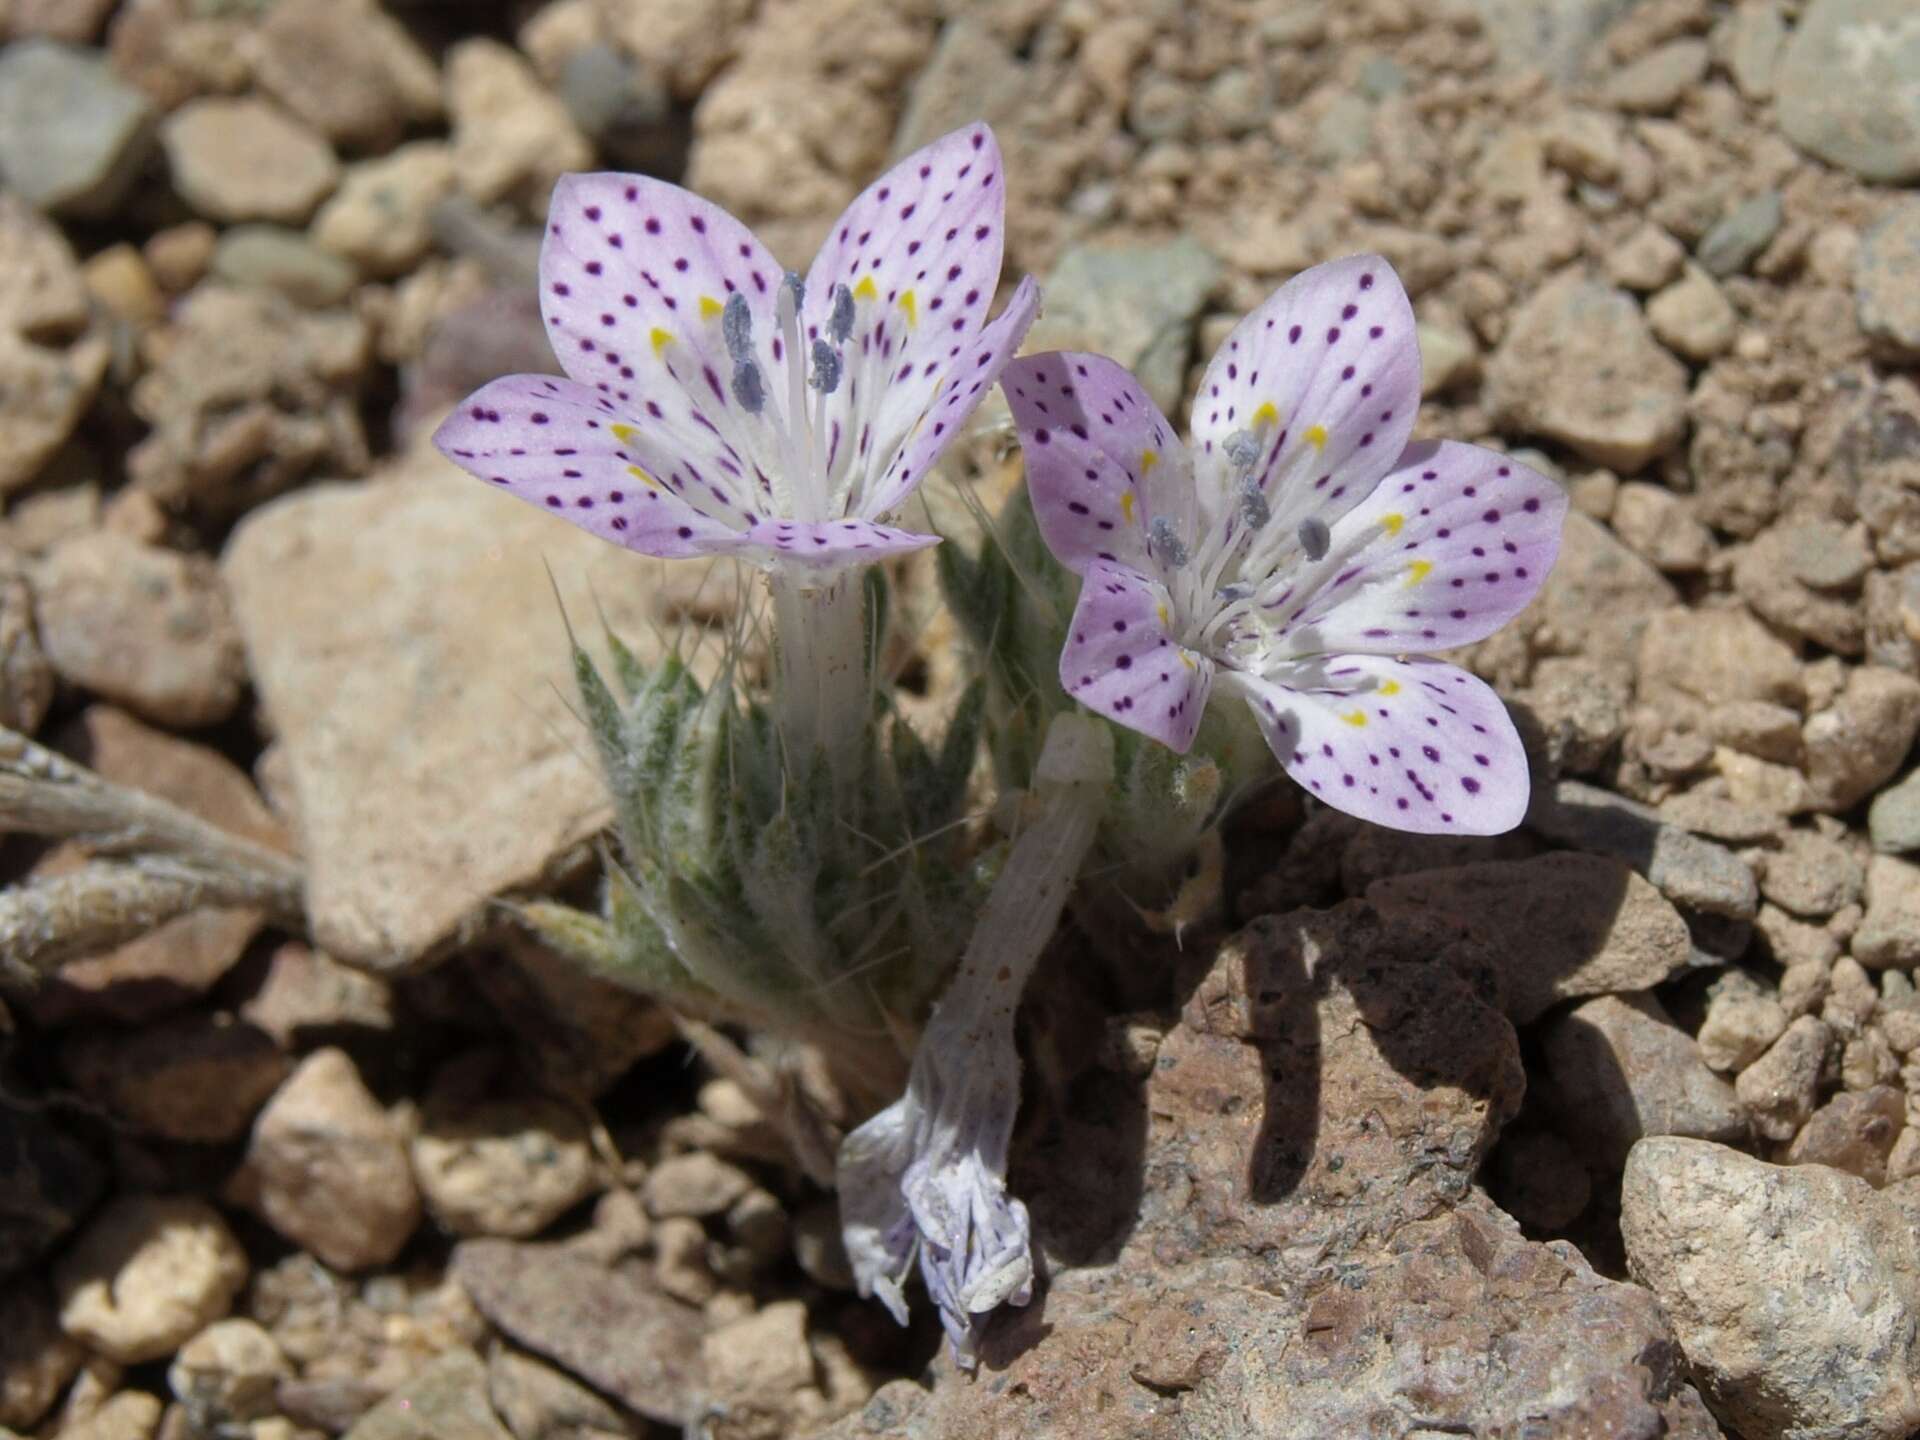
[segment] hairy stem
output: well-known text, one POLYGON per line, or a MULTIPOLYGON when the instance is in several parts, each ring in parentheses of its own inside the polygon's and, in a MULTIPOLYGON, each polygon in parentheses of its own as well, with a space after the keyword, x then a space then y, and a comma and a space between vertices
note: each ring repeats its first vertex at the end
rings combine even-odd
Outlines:
POLYGON ((160 798, 110 782, 12 730, 0 726, 0 827, 18 832, 78 840, 97 855, 138 857, 127 863, 95 863, 75 872, 15 886, 0 896, 0 973, 31 980, 64 964, 140 936, 163 922, 204 906, 241 905, 261 909, 283 923, 304 927, 302 868, 289 856, 232 834, 160 798))
POLYGON ((146 859, 129 863, 97 862, 67 874, 34 880, 0 891, 0 977, 28 986, 65 965, 141 937, 159 926, 195 910, 212 906, 274 907, 278 901, 275 884, 263 877, 228 870, 216 873, 167 859, 146 859))
POLYGON ((289 856, 232 834, 158 797, 113 783, 12 730, 0 726, 0 820, 11 830, 84 841, 95 853, 165 855, 211 872, 234 871, 261 890, 258 900, 284 919, 300 916, 302 868, 289 856))

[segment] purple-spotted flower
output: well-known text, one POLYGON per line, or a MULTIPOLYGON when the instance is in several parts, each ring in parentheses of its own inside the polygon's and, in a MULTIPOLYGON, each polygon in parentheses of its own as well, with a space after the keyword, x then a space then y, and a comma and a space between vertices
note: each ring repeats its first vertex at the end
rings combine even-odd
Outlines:
POLYGON ((1038 290, 1025 280, 995 322, 985 323, 1001 270, 1005 187, 998 147, 984 124, 943 137, 900 163, 861 194, 838 220, 805 278, 787 272, 734 216, 679 187, 644 176, 606 173, 565 176, 555 188, 539 267, 542 309, 552 347, 568 378, 526 374, 493 381, 475 394, 436 432, 435 444, 461 467, 608 540, 653 556, 732 555, 787 573, 826 572, 934 543, 934 539, 880 523, 905 502, 997 377, 1037 312, 1038 290))
POLYGON ((1235 328, 1206 371, 1193 411, 1192 444, 1185 447, 1129 373, 1101 356, 1057 352, 1014 361, 1002 378, 1023 445, 1035 513, 1048 546, 1084 582, 1059 667, 1064 689, 1086 707, 1185 752, 1215 687, 1245 699, 1286 772, 1325 803, 1403 831, 1494 834, 1517 825, 1528 803, 1528 767, 1512 722, 1490 687, 1455 667, 1419 655, 1480 640, 1514 617, 1537 591, 1556 556, 1567 501, 1558 486, 1529 468, 1477 446, 1445 441, 1407 446, 1421 391, 1414 314, 1395 273, 1378 255, 1323 263, 1288 282, 1235 328))

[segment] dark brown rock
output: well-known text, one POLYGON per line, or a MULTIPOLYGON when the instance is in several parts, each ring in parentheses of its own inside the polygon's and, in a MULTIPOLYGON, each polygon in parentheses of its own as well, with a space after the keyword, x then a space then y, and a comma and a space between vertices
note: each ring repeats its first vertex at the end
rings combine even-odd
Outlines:
POLYGON ((1856 1175, 1878 1188, 1887 1180, 1887 1159, 1906 1122, 1906 1103, 1900 1090, 1880 1084, 1860 1093, 1841 1093, 1813 1113, 1789 1145, 1785 1157, 1789 1164, 1821 1164, 1856 1175))
POLYGON ((9 1276, 47 1251, 89 1211, 105 1185, 100 1163, 79 1141, 63 1131, 49 1114, 0 1103, 0 1280, 9 1276))
POLYGON ((665 1424, 684 1425, 698 1414, 704 1383, 700 1357, 700 1314, 660 1294, 637 1268, 614 1271, 558 1248, 497 1240, 475 1240, 462 1243, 454 1253, 453 1274, 489 1320, 521 1345, 548 1358, 639 1413, 665 1424))
POLYGON ((194 1014, 132 1032, 92 1030, 72 1035, 60 1050, 64 1066, 75 1087, 120 1120, 142 1132, 172 1140, 217 1143, 238 1139, 292 1066, 268 1035, 250 1025, 194 1014))
POLYGON ((43 1279, 37 1277, 0 1286, 0 1426, 25 1430, 36 1424, 48 1411, 85 1360, 84 1348, 61 1332, 51 1296, 43 1279))
POLYGON ((1579 1136, 1590 1159, 1617 1169, 1635 1141, 1646 1135, 1682 1135, 1733 1143, 1746 1137, 1745 1112, 1731 1084, 1708 1069, 1699 1056, 1693 1037, 1675 1025, 1652 995, 1596 996, 1541 1027, 1547 1095, 1567 1134, 1579 1136))
POLYGON ((436 1358, 398 1390, 361 1417, 347 1433, 347 1440, 438 1440, 459 1435, 464 1440, 509 1440, 509 1434, 492 1410, 487 1393, 486 1364, 470 1349, 452 1349, 436 1358))
POLYGON ((1501 1008, 1516 1024, 1528 1023, 1560 999, 1647 989, 1691 963, 1691 944, 1685 920, 1654 886, 1616 859, 1561 852, 1518 862, 1490 862, 1383 879, 1370 886, 1366 897, 1374 905, 1393 914, 1427 916, 1485 945, 1500 979, 1501 1008))
POLYGON ((472 972, 479 987, 507 1022, 518 1052, 543 1090, 586 1100, 596 1098, 637 1062, 658 1053, 674 1041, 678 1033, 668 1012, 645 996, 590 974, 575 963, 534 942, 516 937, 500 961, 476 965, 472 972))

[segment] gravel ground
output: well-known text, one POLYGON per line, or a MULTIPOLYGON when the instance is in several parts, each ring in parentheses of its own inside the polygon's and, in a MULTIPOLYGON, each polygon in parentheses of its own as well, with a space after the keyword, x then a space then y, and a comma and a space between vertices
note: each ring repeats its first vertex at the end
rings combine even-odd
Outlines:
MULTIPOLYGON (((1920 1411, 1920 567, 1920 17, 1909 0, 534 0, 0 0, 0 724, 236 838, 254 879, 188 903, 90 842, 5 833, 5 929, 75 937, 39 984, 0 969, 0 1433, 91 1440, 893 1436, 1908 1437, 1920 1411), (1531 747, 1536 801, 1523 829, 1486 841, 1372 830, 1283 789, 1228 825, 1221 897, 1174 940, 1076 912, 1028 996, 1029 1095, 1013 1162, 1045 1262, 1042 1298, 992 1331, 978 1378, 853 1294, 831 1197, 808 1184, 738 1082, 704 1064, 658 1007, 578 973, 502 921, 497 896, 588 895, 607 807, 574 713, 560 615, 599 605, 641 647, 682 631, 703 667, 754 590, 733 572, 639 561, 463 478, 424 443, 446 407, 499 373, 553 369, 533 288, 540 223, 556 176, 593 167, 662 174, 727 205, 794 265, 888 160, 974 118, 994 125, 1009 178, 1007 281, 1038 275, 1047 306, 1030 344, 1111 353, 1174 415, 1232 322, 1298 269, 1361 249, 1387 255, 1415 299, 1427 392, 1416 432, 1509 448, 1566 485, 1574 504, 1556 572, 1516 624, 1456 658, 1499 687, 1531 747)), ((963 680, 940 622, 903 626, 907 713, 936 714, 963 680)), ((931 496, 1005 491, 993 402, 931 496)), ((777 1057, 822 1112, 848 1116, 823 1065, 777 1057)), ((898 576, 904 615, 926 620, 925 561, 898 576)))

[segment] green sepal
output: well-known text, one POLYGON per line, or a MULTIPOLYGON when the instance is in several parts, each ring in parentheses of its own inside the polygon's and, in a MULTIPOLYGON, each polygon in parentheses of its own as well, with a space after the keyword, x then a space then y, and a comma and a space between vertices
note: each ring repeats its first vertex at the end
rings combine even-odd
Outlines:
POLYGON ((649 671, 635 653, 610 627, 603 624, 602 635, 611 659, 614 676, 625 700, 630 702, 645 683, 649 671))
POLYGON ((901 801, 902 818, 909 842, 940 832, 961 814, 978 752, 986 708, 986 684, 977 678, 962 692, 936 755, 907 723, 897 717, 891 732, 892 762, 901 801))
POLYGON ((508 907, 511 914, 549 948, 596 974, 611 974, 623 967, 623 946, 615 926, 608 920, 560 902, 537 899, 512 903, 508 907))

